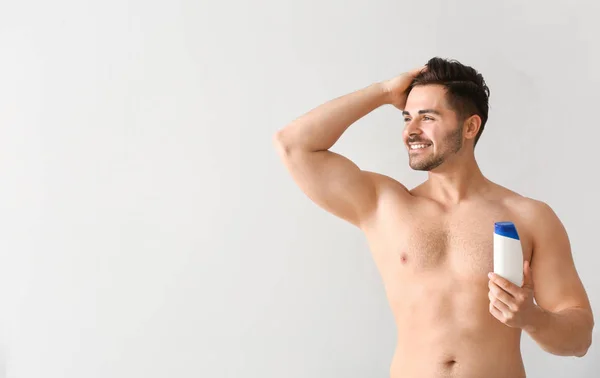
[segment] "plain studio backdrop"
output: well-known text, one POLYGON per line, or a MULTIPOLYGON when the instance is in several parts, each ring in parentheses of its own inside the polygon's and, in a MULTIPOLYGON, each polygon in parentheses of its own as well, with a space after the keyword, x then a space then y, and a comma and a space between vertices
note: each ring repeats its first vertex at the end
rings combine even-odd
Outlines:
MULTIPOLYGON (((433 55, 456 59, 481 71, 491 89, 490 120, 475 153, 483 171, 490 179, 526 195, 550 203, 564 223, 571 239, 575 261, 598 318, 600 314, 600 285, 597 219, 600 212, 598 172, 598 88, 600 84, 599 3, 595 1, 371 1, 272 0, 258 1, 5 1, 0 6, 0 299, 0 365, 7 378, 254 377, 387 377, 397 334, 377 271, 361 231, 318 208, 297 188, 279 160, 271 142, 273 133, 300 115, 326 101, 425 64, 433 55)), ((386 105, 354 124, 333 148, 364 168, 390 175, 411 188, 426 178, 426 173, 411 171, 401 137, 403 118, 397 109, 386 105)), ((542 351, 525 333, 521 341, 528 377, 593 378, 600 374, 600 340, 599 333, 585 358, 557 357, 542 351)))

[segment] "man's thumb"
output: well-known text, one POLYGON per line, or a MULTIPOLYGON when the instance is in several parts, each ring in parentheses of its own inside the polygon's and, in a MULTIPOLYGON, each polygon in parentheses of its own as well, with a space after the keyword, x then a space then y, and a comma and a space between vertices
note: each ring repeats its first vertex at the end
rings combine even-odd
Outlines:
POLYGON ((524 278, 523 287, 527 287, 532 288, 533 286, 533 281, 532 272, 530 264, 530 262, 526 260, 524 263, 524 278))

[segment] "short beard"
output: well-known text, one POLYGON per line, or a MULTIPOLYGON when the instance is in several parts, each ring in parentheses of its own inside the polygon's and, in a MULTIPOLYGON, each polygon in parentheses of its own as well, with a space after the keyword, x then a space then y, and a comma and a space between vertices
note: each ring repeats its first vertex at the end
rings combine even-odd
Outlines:
POLYGON ((445 152, 440 153, 438 156, 434 155, 427 157, 420 161, 412 161, 409 155, 409 164, 412 169, 420 171, 431 171, 439 166, 452 154, 456 154, 463 147, 463 128, 460 126, 446 135, 440 145, 445 149, 445 152))

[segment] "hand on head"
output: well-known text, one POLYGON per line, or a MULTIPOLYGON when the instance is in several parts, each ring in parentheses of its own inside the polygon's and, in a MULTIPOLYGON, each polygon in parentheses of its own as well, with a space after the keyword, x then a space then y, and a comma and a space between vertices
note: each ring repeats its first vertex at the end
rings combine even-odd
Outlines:
POLYGON ((385 90, 389 97, 389 103, 393 105, 400 110, 404 110, 406 104, 407 96, 406 92, 412 82, 417 75, 426 70, 427 66, 425 65, 401 74, 391 79, 387 80, 383 83, 385 90))

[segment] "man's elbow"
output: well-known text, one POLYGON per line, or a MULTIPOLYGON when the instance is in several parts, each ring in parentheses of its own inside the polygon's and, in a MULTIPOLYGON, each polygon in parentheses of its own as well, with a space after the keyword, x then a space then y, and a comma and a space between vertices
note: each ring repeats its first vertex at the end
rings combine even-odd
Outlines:
POLYGON ((283 128, 274 133, 272 137, 272 143, 274 147, 278 153, 281 158, 286 157, 290 155, 293 151, 297 151, 298 149, 296 144, 292 144, 288 136, 287 138, 283 128))
POLYGON ((592 344, 594 324, 592 320, 587 330, 586 329, 585 337, 580 347, 573 356, 580 357, 584 357, 587 353, 592 344))
POLYGON ((566 357, 578 357, 580 358, 585 356, 591 346, 591 337, 589 341, 583 342, 578 345, 571 345, 570 347, 565 345, 558 347, 552 348, 547 346, 541 348, 545 351, 549 353, 557 356, 566 357))
POLYGON ((587 353, 589 349, 591 346, 591 340, 588 342, 582 347, 574 353, 574 356, 577 357, 584 357, 587 353))

